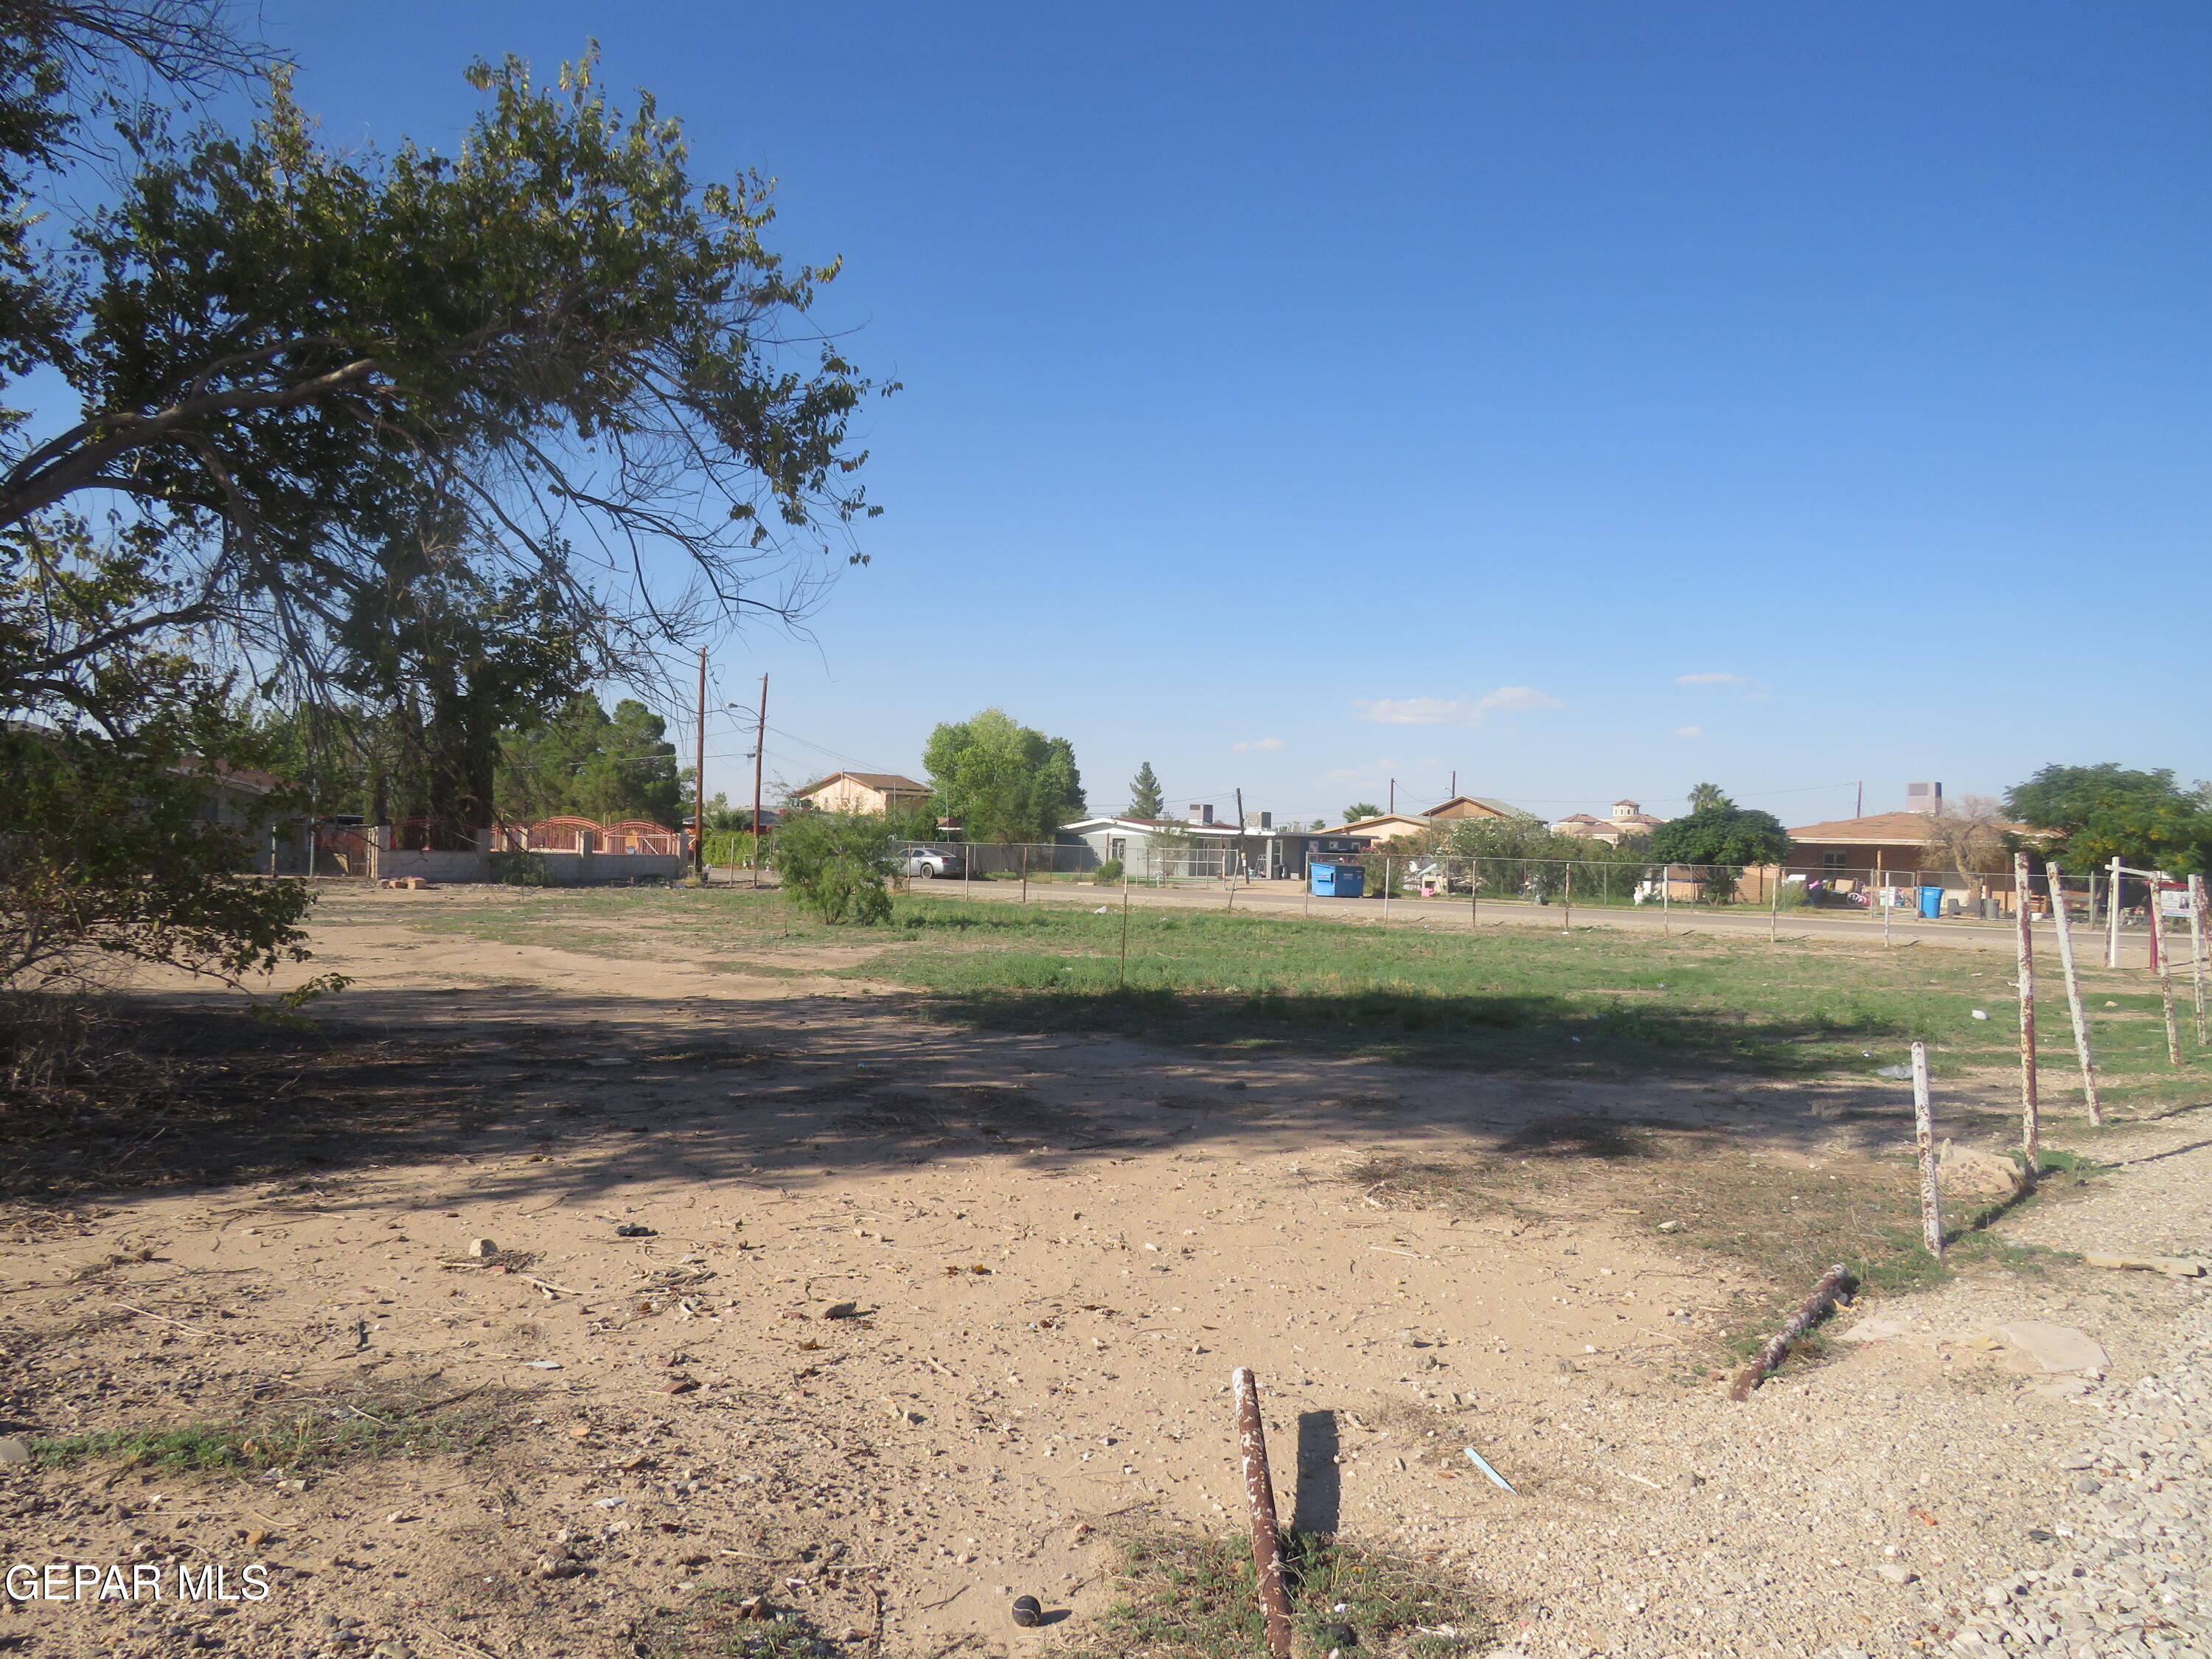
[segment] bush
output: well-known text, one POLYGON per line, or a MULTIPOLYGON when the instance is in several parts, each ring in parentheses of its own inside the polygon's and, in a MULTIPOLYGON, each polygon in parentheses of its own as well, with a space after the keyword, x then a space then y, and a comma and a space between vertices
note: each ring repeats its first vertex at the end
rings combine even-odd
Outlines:
POLYGON ((1102 864, 1094 873, 1092 879, 1097 885, 1117 885, 1124 879, 1125 869, 1123 860, 1109 859, 1102 864))
POLYGON ((824 922, 876 924, 889 921, 892 906, 885 884, 901 864, 901 844, 888 820, 879 815, 805 811, 787 817, 777 835, 776 864, 784 890, 804 908, 824 922))
POLYGON ((549 884, 550 874, 546 860, 542 853, 527 850, 494 853, 490 860, 493 880, 507 884, 520 886, 544 886, 549 884))

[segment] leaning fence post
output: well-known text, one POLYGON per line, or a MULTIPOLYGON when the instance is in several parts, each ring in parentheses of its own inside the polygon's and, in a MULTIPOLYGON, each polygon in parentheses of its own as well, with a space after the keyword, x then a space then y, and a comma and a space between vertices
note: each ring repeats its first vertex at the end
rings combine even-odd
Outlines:
POLYGON ((1940 1264, 1944 1255, 1944 1236, 1929 1087, 1926 1043, 1917 1040, 1911 1044, 1911 1066, 1923 1225, 1923 1240, 1929 1253, 1940 1264))
MULTIPOLYGON (((2096 1082, 2094 1063, 2081 988, 2060 867, 2046 857, 2045 868, 2053 913, 2056 938, 2068 998, 2070 1023, 2081 1075, 2085 1101, 2093 1125, 2102 1126, 2103 1117, 2096 1082)), ((2094 916, 2095 877, 2090 880, 2091 911, 2094 916)))
POLYGON ((2165 1034, 2170 1066, 2179 1066, 2179 1060, 2178 1030, 2169 955, 2163 944, 2162 890, 2166 878, 2164 871, 2154 870, 2148 873, 2148 896, 2147 907, 2151 951, 2160 985, 2165 1034))
POLYGON ((2027 1162, 2029 1180, 2035 1179, 2039 1171, 2039 1108, 2038 1085, 2032 927, 2029 902, 2030 879, 2027 854, 2017 852, 2014 856, 2017 979, 2022 1121, 2022 1148, 2027 1162))
POLYGON ((1291 1659, 1292 1632, 1285 1583, 1276 1510, 1255 1376, 1249 1368, 1238 1367, 1232 1373, 1231 1384, 1237 1403, 1240 1454, 1249 1512, 1257 1590, 1265 1616, 1268 1650, 1278 1659, 1291 1659))

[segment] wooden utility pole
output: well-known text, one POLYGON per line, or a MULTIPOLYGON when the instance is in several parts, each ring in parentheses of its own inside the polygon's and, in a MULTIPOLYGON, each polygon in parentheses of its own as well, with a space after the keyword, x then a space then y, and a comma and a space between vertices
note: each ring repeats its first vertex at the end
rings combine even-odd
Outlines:
POLYGON ((1923 1224, 1923 1242, 1930 1255, 1940 1263, 1944 1259, 1945 1249, 1937 1158, 1934 1133, 1926 1042, 1916 1040, 1911 1046, 1911 1070, 1923 1224))
POLYGON ((2029 902, 2030 877, 2027 855, 2024 852, 2014 854, 2017 979, 2022 1120, 2022 1149, 2027 1159, 2030 1181, 2039 1173, 2039 1111, 2035 1024, 2032 922, 2029 902))
POLYGON ((705 847, 706 826, 706 802, 704 763, 707 713, 707 651, 703 646, 699 649, 697 708, 698 714, 695 762, 694 871, 702 883, 706 878, 705 847))
POLYGON ((753 885, 757 888, 761 884, 763 785, 765 723, 769 677, 763 673, 754 757, 756 764, 751 819, 753 885))
MULTIPOLYGON (((2070 916, 2066 908, 2061 869, 2047 857, 2045 861, 2062 972, 2067 993, 2071 1027, 2081 1075, 2085 1101, 2093 1125, 2101 1126, 2103 1120, 2070 927, 2070 916)), ((2094 877, 2090 878, 2093 895, 2094 877)))

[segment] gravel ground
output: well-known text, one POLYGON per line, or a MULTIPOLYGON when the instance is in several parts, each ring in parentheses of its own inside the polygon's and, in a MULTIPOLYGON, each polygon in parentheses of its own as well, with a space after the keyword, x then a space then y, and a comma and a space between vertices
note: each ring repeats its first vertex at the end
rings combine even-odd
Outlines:
MULTIPOLYGON (((2212 1505, 2212 1282, 2062 1266, 2045 1273, 1978 1272, 1921 1296, 1863 1307, 1873 1340, 1840 1345, 1837 1362, 1771 1382, 1745 1406, 1708 1395, 1627 1408, 1566 1383, 1547 1431, 1603 1489, 1583 1505, 1505 1498, 1486 1506, 1457 1558, 1516 1602, 1516 1635, 1492 1659, 1817 1655, 1830 1659, 1930 1653, 2212 1654, 2212 1567, 2206 1566, 2203 1517, 2212 1505), (2109 1353, 2102 1376, 2045 1373, 2002 1332, 2027 1319, 2078 1329, 2109 1353), (1621 1486, 1621 1470, 1651 1490, 1621 1486)), ((2168 1122, 2096 1146, 2116 1172, 2019 1212, 2003 1230, 2017 1242, 2069 1249, 2203 1255, 2212 1241, 2212 1140, 2168 1122)))

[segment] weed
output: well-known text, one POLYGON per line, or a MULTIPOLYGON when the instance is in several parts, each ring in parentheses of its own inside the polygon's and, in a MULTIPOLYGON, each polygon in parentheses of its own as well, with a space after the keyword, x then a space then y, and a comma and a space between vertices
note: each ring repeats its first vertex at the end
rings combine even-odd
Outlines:
MULTIPOLYGON (((1441 1659, 1492 1639, 1497 1622, 1489 1601, 1478 1590, 1412 1561, 1367 1551, 1327 1535, 1285 1532, 1283 1540, 1285 1570, 1299 1652, 1316 1657, 1344 1644, 1329 1626, 1350 1626, 1362 1650, 1386 1650, 1419 1659, 1441 1659)), ((1060 1650, 1070 1659, 1244 1659, 1266 1650, 1264 1620, 1259 1608, 1249 1541, 1148 1533, 1120 1541, 1119 1598, 1093 1624, 1086 1639, 1060 1650)))
POLYGON ((362 1403, 337 1402, 273 1413, 236 1422, 165 1427, 125 1427, 30 1443, 33 1458, 43 1468, 64 1468, 94 1462, 178 1473, 210 1474, 313 1469, 355 1460, 428 1453, 461 1453, 489 1444, 504 1429, 508 1415, 505 1396, 471 1394, 468 1409, 459 1409, 459 1397, 428 1404, 404 1395, 386 1395, 362 1403))
POLYGON ((659 1608, 631 1630, 629 1651, 641 1659, 817 1659, 842 1651, 799 1613, 768 1609, 760 1595, 742 1595, 733 1589, 701 1592, 680 1609, 659 1608))

